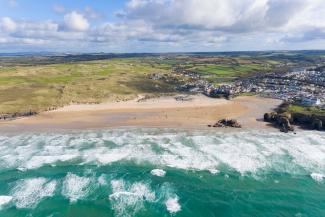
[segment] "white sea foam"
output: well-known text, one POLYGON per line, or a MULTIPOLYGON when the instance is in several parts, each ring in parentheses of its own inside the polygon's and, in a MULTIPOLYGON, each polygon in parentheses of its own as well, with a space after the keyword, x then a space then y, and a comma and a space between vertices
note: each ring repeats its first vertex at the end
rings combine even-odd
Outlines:
POLYGON ((131 184, 127 183, 123 180, 112 180, 111 182, 112 190, 112 194, 109 195, 109 199, 115 212, 116 216, 122 216, 124 217, 133 216, 140 210, 144 207, 144 201, 150 202, 154 202, 155 198, 156 198, 155 193, 151 190, 149 185, 145 183, 138 182, 131 184))
POLYGON ((325 175, 323 174, 316 173, 312 173, 310 176, 316 181, 318 182, 322 182, 323 180, 324 178, 325 180, 325 175))
POLYGON ((161 169, 153 169, 152 171, 151 169, 151 174, 155 176, 162 177, 164 177, 166 175, 166 171, 165 171, 161 169))
POLYGON ((12 201, 13 197, 11 196, 6 196, 0 195, 0 210, 4 208, 12 201))
POLYGON ((133 161, 137 163, 149 163, 158 167, 163 167, 167 166, 182 169, 207 170, 213 173, 220 169, 220 165, 225 165, 243 175, 252 173, 256 174, 260 171, 267 171, 274 170, 279 172, 311 174, 315 171, 325 172, 325 134, 318 132, 300 132, 296 135, 264 131, 246 131, 223 133, 208 133, 196 132, 192 133, 151 130, 110 130, 112 131, 87 132, 72 134, 43 134, 8 136, 0 136, 0 168, 30 169, 35 169, 47 165, 68 164, 73 163, 106 165, 122 161, 133 161), (108 142, 115 145, 107 145, 108 142))
POLYGON ((165 203, 167 209, 171 214, 179 212, 181 210, 181 206, 180 206, 178 197, 173 197, 175 198, 168 198, 166 202, 165 203))
POLYGON ((26 167, 28 169, 35 169, 45 165, 49 165, 60 162, 68 161, 73 159, 77 157, 77 155, 71 155, 67 154, 67 155, 62 154, 64 155, 60 155, 38 156, 33 156, 28 162, 27 160, 26 167))
POLYGON ((220 173, 220 171, 216 169, 208 169, 209 172, 214 175, 220 173))
POLYGON ((45 178, 40 177, 42 178, 36 178, 26 179, 18 181, 13 189, 12 188, 11 194, 15 203, 17 208, 32 208, 36 207, 39 202, 44 198, 47 197, 51 197, 54 193, 57 185, 57 181, 50 181, 45 178))
POLYGON ((98 153, 96 150, 97 153, 94 154, 96 160, 100 163, 106 165, 104 164, 109 164, 115 162, 120 161, 127 158, 130 154, 130 151, 132 151, 132 149, 126 148, 120 148, 118 149, 106 150, 101 153, 98 153))
POLYGON ((103 174, 99 176, 97 180, 99 184, 103 186, 108 184, 106 178, 107 177, 103 174))
POLYGON ((71 201, 72 203, 77 201, 78 200, 82 199, 87 196, 90 191, 90 189, 91 179, 87 177, 81 177, 76 175, 72 173, 68 173, 63 181, 62 194, 63 195, 71 201))

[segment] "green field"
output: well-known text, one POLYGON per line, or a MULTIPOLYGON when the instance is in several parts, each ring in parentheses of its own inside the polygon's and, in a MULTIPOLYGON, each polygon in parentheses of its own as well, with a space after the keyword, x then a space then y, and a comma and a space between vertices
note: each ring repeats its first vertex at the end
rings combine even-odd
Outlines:
POLYGON ((220 77, 233 77, 244 76, 250 73, 259 71, 263 72, 268 68, 261 65, 255 64, 247 64, 243 65, 207 65, 203 66, 195 67, 193 69, 205 75, 212 75, 210 74, 216 75, 220 77))
POLYGON ((323 109, 322 109, 315 107, 308 107, 296 105, 290 105, 288 109, 289 112, 294 113, 299 113, 308 115, 312 115, 325 116, 325 110, 323 109))
POLYGON ((257 73, 262 73, 269 72, 270 68, 266 67, 261 64, 243 64, 239 65, 206 65, 194 67, 191 69, 200 73, 200 74, 204 76, 211 82, 216 84, 231 81, 239 77, 243 77, 249 75, 251 75, 257 73))

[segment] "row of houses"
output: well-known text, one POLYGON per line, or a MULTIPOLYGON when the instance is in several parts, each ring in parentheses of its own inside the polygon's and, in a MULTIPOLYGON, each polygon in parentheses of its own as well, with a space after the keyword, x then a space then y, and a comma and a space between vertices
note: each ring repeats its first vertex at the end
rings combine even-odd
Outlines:
POLYGON ((205 93, 210 96, 221 94, 233 95, 245 93, 259 93, 265 96, 293 102, 306 106, 323 106, 325 103, 325 71, 321 72, 304 70, 302 71, 298 71, 279 74, 273 73, 272 74, 260 75, 253 77, 240 80, 231 84, 227 84, 216 87, 209 86, 205 88, 205 93))
MULTIPOLYGON (((177 89, 182 91, 195 92, 202 92, 208 96, 214 97, 220 95, 226 96, 239 95, 245 93, 256 93, 266 97, 276 98, 306 106, 325 106, 325 71, 305 70, 300 70, 284 73, 276 73, 262 74, 247 78, 242 78, 233 83, 216 86, 213 85, 207 81, 194 71, 189 71, 179 67, 173 68, 174 74, 173 80, 182 78, 184 84, 178 86, 177 89)), ((153 80, 170 80, 170 75, 162 75, 157 73, 151 75, 153 80)))

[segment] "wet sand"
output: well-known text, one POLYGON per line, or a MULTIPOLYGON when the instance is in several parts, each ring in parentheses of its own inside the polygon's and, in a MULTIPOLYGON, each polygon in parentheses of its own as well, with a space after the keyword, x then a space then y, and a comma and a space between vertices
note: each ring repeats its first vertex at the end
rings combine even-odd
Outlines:
POLYGON ((222 118, 235 118, 242 124, 243 128, 268 128, 267 124, 262 121, 263 114, 272 110, 278 106, 281 102, 280 100, 271 99, 254 96, 248 96, 240 97, 230 100, 209 98, 203 95, 191 96, 191 101, 178 101, 173 97, 165 97, 150 99, 143 101, 134 100, 123 102, 111 102, 93 105, 83 104, 79 105, 69 105, 54 111, 44 112, 36 116, 4 122, 0 122, 0 131, 30 131, 78 129, 96 129, 122 127, 153 127, 176 128, 199 128, 197 129, 207 128, 207 124, 213 124, 218 120, 222 118))

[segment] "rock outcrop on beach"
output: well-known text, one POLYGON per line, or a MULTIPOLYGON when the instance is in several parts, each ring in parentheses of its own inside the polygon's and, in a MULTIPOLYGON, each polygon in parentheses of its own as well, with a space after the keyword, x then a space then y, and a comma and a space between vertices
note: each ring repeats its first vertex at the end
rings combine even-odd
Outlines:
POLYGON ((290 113, 286 112, 282 113, 272 112, 270 113, 265 113, 264 116, 264 121, 272 123, 277 127, 283 132, 294 131, 294 127, 291 125, 297 125, 307 129, 322 131, 325 127, 324 124, 325 122, 324 117, 299 113, 290 113))
POLYGON ((315 118, 312 122, 312 128, 316 130, 320 130, 319 131, 323 129, 323 121, 317 118, 315 118))
POLYGON ((27 117, 35 115, 39 114, 38 113, 33 111, 28 111, 30 112, 18 112, 6 114, 0 114, 0 120, 11 120, 21 117, 27 117))
POLYGON ((280 117, 277 117, 277 124, 280 128, 281 133, 282 132, 285 132, 286 133, 290 131, 294 131, 294 127, 291 125, 290 120, 286 117, 282 116, 278 116, 280 117))
POLYGON ((293 116, 293 119, 294 123, 310 129, 317 130, 322 131, 320 130, 325 130, 325 126, 324 125, 325 121, 325 117, 323 116, 311 115, 299 113, 295 113, 291 116, 293 116))
POLYGON ((292 118, 290 113, 281 113, 281 114, 274 112, 270 113, 265 113, 264 116, 264 121, 272 123, 277 127, 279 128, 281 132, 285 132, 294 131, 294 127, 292 125, 292 118))
MULTIPOLYGON (((212 126, 213 127, 225 128, 226 127, 236 128, 240 128, 242 127, 237 120, 233 119, 222 119, 220 120, 216 123, 213 125, 212 126)), ((211 124, 210 126, 211 128, 211 124)))

